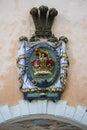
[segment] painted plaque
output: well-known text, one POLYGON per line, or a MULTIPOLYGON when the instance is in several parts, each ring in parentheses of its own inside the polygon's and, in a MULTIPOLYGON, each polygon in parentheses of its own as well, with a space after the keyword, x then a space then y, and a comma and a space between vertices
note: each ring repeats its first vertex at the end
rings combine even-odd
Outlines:
POLYGON ((19 38, 20 42, 20 47, 18 51, 18 55, 17 62, 18 70, 20 85, 20 89, 23 93, 24 95, 24 99, 27 100, 31 101, 35 99, 47 99, 55 101, 55 100, 59 100, 64 89, 66 85, 67 71, 69 63, 67 53, 66 45, 68 41, 67 37, 61 36, 59 39, 54 36, 51 31, 51 28, 54 18, 57 14, 58 13, 56 9, 52 8, 53 9, 48 9, 48 7, 44 6, 40 6, 42 7, 36 8, 37 7, 32 8, 30 12, 33 18, 35 25, 35 33, 29 40, 28 38, 23 36, 19 38), (42 40, 42 38, 44 39, 46 40, 42 40))

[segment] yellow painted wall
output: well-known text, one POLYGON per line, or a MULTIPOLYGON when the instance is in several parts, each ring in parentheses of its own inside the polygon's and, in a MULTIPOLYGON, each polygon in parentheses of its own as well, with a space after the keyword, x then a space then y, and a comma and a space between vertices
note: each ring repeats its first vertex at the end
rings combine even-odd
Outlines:
POLYGON ((86 55, 87 51, 87 0, 71 0, 73 1, 67 0, 0 0, 0 105, 6 104, 13 105, 17 104, 20 99, 24 99, 22 94, 19 90, 18 73, 17 75, 16 58, 19 45, 19 44, 18 40, 20 36, 24 35, 28 37, 29 39, 34 32, 34 26, 32 18, 29 13, 30 9, 35 6, 38 7, 42 5, 46 5, 50 8, 52 7, 57 9, 59 11, 59 15, 56 18, 54 22, 52 30, 56 37, 63 35, 69 38, 68 47, 68 52, 70 63, 69 69, 69 73, 66 90, 64 92, 62 96, 62 99, 66 100, 69 104, 73 106, 82 105, 87 106, 87 59, 86 55))

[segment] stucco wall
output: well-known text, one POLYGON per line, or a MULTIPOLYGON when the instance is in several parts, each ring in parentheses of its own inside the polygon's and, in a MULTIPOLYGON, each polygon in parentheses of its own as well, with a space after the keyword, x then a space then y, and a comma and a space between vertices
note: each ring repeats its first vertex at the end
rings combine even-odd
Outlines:
POLYGON ((67 0, 16 0, 0 0, 0 105, 2 105, 8 103, 9 105, 13 105, 17 104, 20 99, 24 99, 19 89, 18 75, 17 73, 16 60, 17 52, 19 45, 18 38, 22 35, 24 35, 28 37, 32 37, 31 36, 34 31, 34 28, 33 21, 29 13, 30 9, 35 6, 38 7, 42 5, 47 5, 49 8, 54 7, 59 11, 59 15, 56 17, 52 30, 56 37, 63 35, 69 38, 68 47, 68 52, 70 63, 69 69, 69 73, 66 90, 64 92, 62 96, 62 99, 66 100, 69 104, 73 106, 82 105, 87 106, 87 69, 86 71, 87 63, 86 53, 87 51, 87 43, 86 45, 87 39, 86 41, 87 35, 87 0, 71 0, 73 1, 67 0))

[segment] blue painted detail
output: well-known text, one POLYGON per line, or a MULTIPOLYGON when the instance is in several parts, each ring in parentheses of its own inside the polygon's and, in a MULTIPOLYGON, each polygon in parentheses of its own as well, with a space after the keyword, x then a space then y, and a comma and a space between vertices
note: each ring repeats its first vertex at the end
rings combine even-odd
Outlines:
POLYGON ((56 66, 56 71, 55 75, 54 75, 52 80, 44 79, 41 80, 41 78, 37 83, 37 87, 49 87, 50 86, 58 79, 59 73, 60 69, 59 71, 60 67, 60 58, 59 58, 57 50, 45 42, 40 42, 42 43, 37 44, 32 47, 31 47, 29 51, 27 51, 26 56, 26 64, 25 62, 26 66, 25 64, 26 68, 26 72, 29 80, 32 82, 32 80, 38 80, 36 79, 38 78, 34 79, 35 78, 33 74, 29 73, 31 72, 31 67, 29 65, 32 54, 33 52, 34 54, 35 48, 41 47, 42 48, 47 48, 49 50, 53 51, 54 56, 55 54, 56 60, 55 62, 56 66))
POLYGON ((29 78, 31 82, 33 80, 34 79, 30 76, 29 78))
POLYGON ((42 93, 43 92, 46 92, 46 88, 41 88, 42 93))
POLYGON ((50 96, 48 95, 44 96, 40 96, 40 94, 38 92, 36 96, 34 95, 32 96, 28 93, 22 93, 24 94, 24 98, 25 100, 29 100, 31 102, 33 100, 39 100, 37 99, 43 100, 48 99, 46 100, 51 100, 55 102, 56 100, 60 100, 61 96, 62 93, 60 92, 58 92, 56 96, 50 96), (38 96, 37 97, 37 95, 38 95, 38 96))
POLYGON ((28 100, 27 95, 27 93, 23 93, 24 95, 24 99, 27 100, 28 100))

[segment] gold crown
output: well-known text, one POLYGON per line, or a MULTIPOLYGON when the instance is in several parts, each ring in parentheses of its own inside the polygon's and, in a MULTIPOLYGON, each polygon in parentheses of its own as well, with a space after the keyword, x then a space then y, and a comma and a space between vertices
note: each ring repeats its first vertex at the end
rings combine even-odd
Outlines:
POLYGON ((38 54, 38 57, 37 57, 31 61, 32 64, 32 68, 34 72, 34 75, 40 77, 50 76, 52 73, 52 71, 54 67, 54 61, 53 60, 49 55, 48 51, 44 50, 40 48, 36 48, 35 51, 37 56, 38 54))

